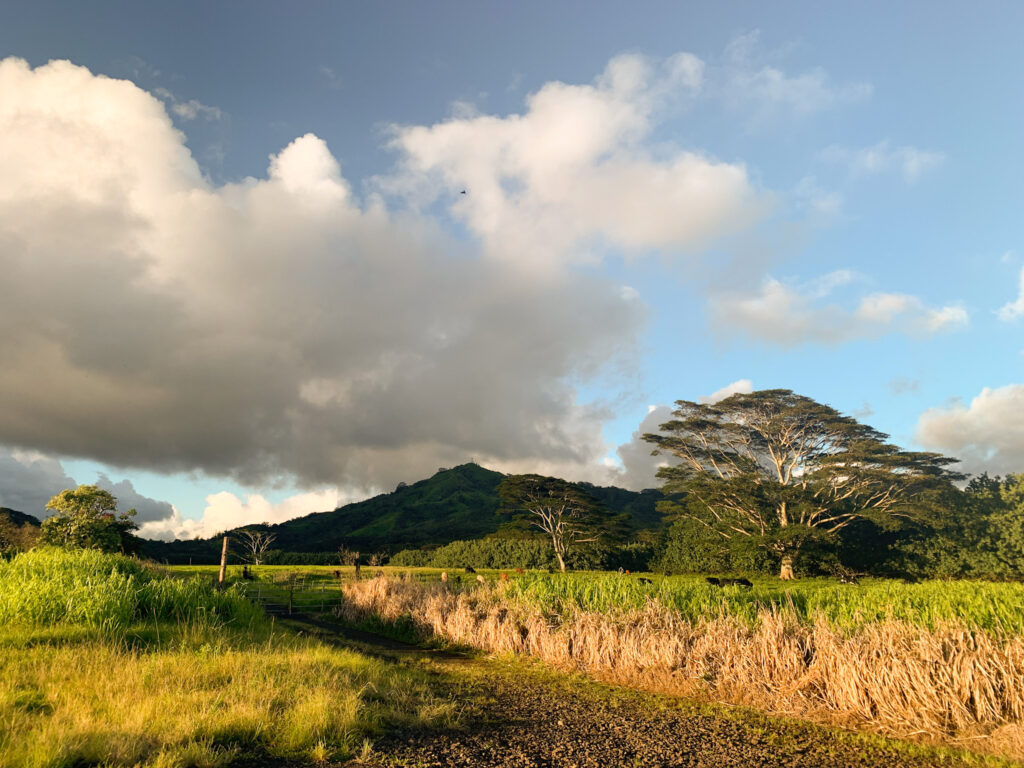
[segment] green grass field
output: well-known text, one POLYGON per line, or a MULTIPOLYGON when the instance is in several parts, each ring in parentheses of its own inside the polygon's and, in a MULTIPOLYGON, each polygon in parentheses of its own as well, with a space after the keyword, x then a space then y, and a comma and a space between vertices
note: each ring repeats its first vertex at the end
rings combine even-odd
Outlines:
MULTIPOLYGON (((890 579, 865 579, 856 585, 846 585, 829 578, 802 579, 787 583, 773 577, 753 577, 754 588, 710 586, 701 575, 670 576, 589 572, 556 574, 479 569, 479 573, 493 583, 503 572, 508 576, 507 597, 552 613, 563 614, 578 610, 612 612, 643 608, 653 598, 690 621, 727 615, 754 622, 759 611, 769 608, 791 610, 802 622, 811 622, 821 616, 837 627, 851 630, 875 621, 897 619, 932 628, 945 621, 962 621, 970 627, 1001 635, 1024 635, 1024 584, 971 581, 927 581, 912 584, 890 579), (639 577, 649 578, 653 584, 640 583, 639 577)), ((336 569, 346 581, 354 577, 352 566, 260 566, 252 569, 257 579, 269 584, 285 585, 295 576, 311 591, 320 583, 337 584, 336 569)), ((363 578, 382 573, 391 576, 406 574, 424 581, 439 579, 442 568, 362 567, 363 578)), ((181 577, 200 574, 208 578, 216 578, 216 566, 172 566, 166 570, 181 577)), ((476 577, 449 569, 450 577, 460 576, 463 587, 476 588, 476 577)), ((229 579, 241 574, 241 566, 229 567, 229 579)))
POLYGON ((1024 635, 1024 584, 965 581, 930 581, 911 584, 885 579, 867 579, 856 585, 839 584, 833 579, 809 579, 786 583, 774 578, 755 578, 753 588, 709 586, 701 576, 651 577, 653 584, 648 585, 619 574, 564 574, 560 575, 530 574, 510 580, 507 594, 512 599, 556 613, 584 610, 604 612, 641 608, 653 598, 690 621, 730 614, 753 623, 759 611, 769 608, 793 611, 801 622, 813 622, 819 615, 838 627, 852 630, 873 622, 889 619, 903 620, 932 629, 944 621, 962 621, 971 627, 1000 635, 1024 635))
POLYGON ((216 591, 206 577, 173 579, 128 558, 83 551, 36 550, 0 565, 0 765, 48 768, 78 765, 131 766, 219 766, 241 758, 257 760, 268 756, 313 763, 357 757, 367 739, 392 724, 449 724, 454 717, 451 703, 435 699, 417 673, 282 630, 235 590, 216 591))

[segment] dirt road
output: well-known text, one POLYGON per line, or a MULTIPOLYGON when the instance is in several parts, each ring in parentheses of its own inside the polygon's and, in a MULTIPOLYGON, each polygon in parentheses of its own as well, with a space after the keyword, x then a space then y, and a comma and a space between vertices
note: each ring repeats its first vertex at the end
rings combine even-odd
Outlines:
POLYGON ((601 685, 574 675, 559 674, 522 660, 499 661, 426 651, 370 635, 336 628, 324 623, 306 624, 306 629, 331 642, 356 645, 361 651, 427 667, 438 693, 461 703, 465 709, 461 729, 393 731, 375 742, 372 758, 356 765, 390 768, 398 766, 500 768, 616 768, 620 766, 710 768, 786 766, 814 768, 913 768, 978 765, 976 761, 878 739, 855 736, 799 722, 767 717, 750 711, 703 706, 680 700, 601 685))

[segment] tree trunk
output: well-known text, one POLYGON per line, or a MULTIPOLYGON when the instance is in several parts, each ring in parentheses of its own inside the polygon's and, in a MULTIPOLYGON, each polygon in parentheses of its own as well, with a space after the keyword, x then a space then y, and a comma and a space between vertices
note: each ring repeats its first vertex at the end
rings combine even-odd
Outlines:
POLYGON ((566 564, 561 554, 556 552, 556 556, 558 560, 561 572, 564 573, 566 570, 566 564))
POLYGON ((781 568, 779 578, 782 580, 794 580, 793 562, 794 558, 792 554, 786 554, 782 556, 781 563, 781 568))

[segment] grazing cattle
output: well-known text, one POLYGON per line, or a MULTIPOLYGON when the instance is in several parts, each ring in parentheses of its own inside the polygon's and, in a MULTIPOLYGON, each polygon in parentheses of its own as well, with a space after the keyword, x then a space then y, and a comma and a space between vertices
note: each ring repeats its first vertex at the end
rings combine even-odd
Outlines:
POLYGON ((478 574, 475 579, 481 584, 486 584, 486 580, 484 576, 478 574))
POLYGON ((441 577, 440 577, 442 582, 447 582, 448 580, 448 576, 446 572, 442 572, 441 577))
POLYGON ((639 577, 638 580, 639 583, 648 585, 653 584, 653 581, 650 579, 642 577, 639 577))
POLYGON ((525 572, 523 568, 519 567, 518 566, 515 570, 516 573, 519 574, 524 574, 525 572))
POLYGON ((754 585, 747 579, 742 577, 740 578, 731 578, 723 577, 719 578, 713 577, 707 577, 706 580, 709 584, 722 587, 729 586, 738 586, 746 588, 750 588, 754 585))
POLYGON ((500 574, 500 580, 503 581, 508 581, 508 574, 504 572, 500 574))
POLYGON ((466 566, 464 571, 468 574, 474 574, 476 573, 475 569, 471 566, 466 566))
POLYGON ((341 579, 342 577, 342 572, 339 570, 335 570, 334 569, 333 574, 336 578, 341 579))

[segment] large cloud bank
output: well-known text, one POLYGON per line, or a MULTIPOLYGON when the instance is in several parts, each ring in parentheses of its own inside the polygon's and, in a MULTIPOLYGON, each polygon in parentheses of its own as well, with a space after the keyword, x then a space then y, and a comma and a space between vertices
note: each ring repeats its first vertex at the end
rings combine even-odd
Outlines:
POLYGON ((550 84, 531 97, 525 114, 503 118, 465 116, 432 127, 395 129, 400 170, 380 186, 409 196, 438 177, 470 189, 451 209, 477 238, 469 244, 453 240, 416 207, 388 208, 377 196, 360 203, 325 143, 315 135, 302 135, 270 159, 266 177, 218 187, 206 181, 161 101, 127 81, 111 80, 64 61, 33 69, 17 58, 0 61, 0 265, 6 288, 0 307, 0 415, 0 443, 49 454, 85 457, 117 466, 226 475, 250 483, 284 476, 304 485, 383 489, 473 457, 492 466, 584 473, 604 456, 600 410, 579 404, 573 385, 633 356, 645 309, 634 291, 567 265, 593 261, 589 245, 603 242, 628 251, 695 248, 761 210, 744 168, 683 151, 657 154, 643 144, 660 100, 700 87, 701 62, 683 55, 658 65, 633 57, 617 58, 593 85, 550 84))

